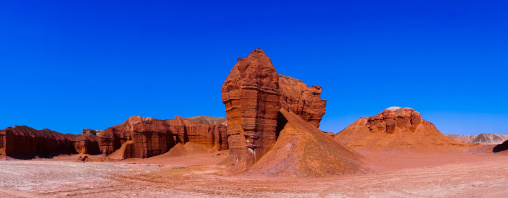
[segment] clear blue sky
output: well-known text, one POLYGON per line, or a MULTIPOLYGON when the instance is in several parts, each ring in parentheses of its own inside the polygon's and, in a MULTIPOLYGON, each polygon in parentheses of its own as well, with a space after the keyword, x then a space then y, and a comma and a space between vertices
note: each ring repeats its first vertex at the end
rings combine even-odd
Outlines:
POLYGON ((362 116, 373 116, 389 106, 409 106, 420 112, 424 118, 432 122, 444 133, 474 134, 483 132, 508 133, 508 3, 499 0, 485 1, 417 1, 411 0, 389 1, 288 1, 282 2, 258 1, 30 1, 2 0, 0 6, 0 128, 16 125, 27 125, 37 129, 48 128, 65 133, 79 133, 84 128, 104 129, 122 122, 130 116, 136 115, 167 119, 179 115, 184 117, 201 115, 225 116, 225 108, 221 101, 220 87, 239 57, 246 57, 254 48, 261 48, 268 54, 279 73, 299 78, 310 85, 320 85, 324 89, 322 97, 328 100, 327 110, 322 122, 321 130, 338 132, 362 116))

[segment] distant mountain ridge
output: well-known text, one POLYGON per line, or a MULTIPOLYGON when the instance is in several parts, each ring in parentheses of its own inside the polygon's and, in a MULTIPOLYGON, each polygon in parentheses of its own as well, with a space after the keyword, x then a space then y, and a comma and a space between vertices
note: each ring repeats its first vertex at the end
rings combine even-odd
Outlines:
POLYGON ((482 134, 474 135, 459 135, 453 134, 447 135, 449 138, 461 141, 461 142, 470 144, 474 143, 489 144, 500 144, 507 140, 508 140, 508 135, 502 134, 480 133, 482 134))

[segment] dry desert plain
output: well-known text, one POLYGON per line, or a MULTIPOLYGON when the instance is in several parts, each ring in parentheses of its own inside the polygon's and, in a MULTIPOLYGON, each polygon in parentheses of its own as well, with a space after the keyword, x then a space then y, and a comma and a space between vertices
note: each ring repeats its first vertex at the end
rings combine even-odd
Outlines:
MULTIPOLYGON (((319 178, 265 177, 246 175, 230 175, 225 160, 229 158, 227 151, 205 152, 158 156, 144 159, 131 159, 107 162, 78 162, 78 155, 61 156, 50 159, 16 160, 7 158, 0 161, 0 197, 61 197, 65 196, 86 197, 505 197, 508 193, 508 155, 502 152, 497 154, 484 152, 425 154, 407 153, 375 153, 359 152, 364 156, 363 161, 371 169, 368 173, 319 178)), ((91 161, 100 159, 100 156, 91 156, 91 161)))

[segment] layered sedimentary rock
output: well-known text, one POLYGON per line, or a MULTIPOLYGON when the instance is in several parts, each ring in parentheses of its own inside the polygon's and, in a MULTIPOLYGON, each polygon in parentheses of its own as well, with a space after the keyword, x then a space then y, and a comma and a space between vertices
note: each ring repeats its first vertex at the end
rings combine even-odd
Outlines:
POLYGON ((347 127, 342 131, 335 135, 334 139, 354 149, 380 150, 407 151, 448 151, 467 146, 455 140, 451 140, 441 133, 438 130, 433 124, 421 118, 420 113, 410 108, 391 107, 386 109, 379 114, 371 117, 363 117, 347 127))
POLYGON ((283 129, 277 127, 277 120, 279 116, 279 110, 282 109, 292 112, 316 127, 318 127, 323 115, 325 114, 326 100, 319 98, 322 90, 319 86, 308 86, 300 80, 284 75, 278 75, 271 61, 261 49, 256 49, 246 58, 240 58, 226 79, 221 89, 223 102, 226 108, 229 140, 230 153, 232 160, 232 166, 234 171, 242 171, 251 166, 264 156, 274 145, 277 139, 278 132, 283 129))
POLYGON ((229 146, 234 170, 242 170, 249 167, 262 157, 267 152, 272 148, 276 141, 276 136, 277 118, 280 107, 280 94, 277 73, 271 61, 261 49, 256 49, 246 58, 239 58, 237 63, 232 69, 225 81, 221 89, 223 102, 226 108, 228 128, 227 129, 229 146))
POLYGON ((318 177, 359 173, 369 171, 361 162, 362 157, 356 152, 335 141, 312 124, 304 120, 294 113, 281 109, 281 115, 279 121, 279 127, 282 129, 275 145, 267 154, 254 165, 248 169, 246 173, 250 174, 268 176, 313 177, 318 177))
POLYGON ((89 154, 93 155, 100 154, 99 144, 98 143, 99 139, 97 136, 90 133, 86 133, 88 134, 83 134, 79 135, 74 139, 73 144, 76 152, 82 154, 89 154))
POLYGON ((314 85, 310 87, 308 86, 302 81, 295 78, 284 75, 278 75, 278 80, 279 88, 281 95, 280 99, 281 107, 298 115, 304 120, 312 124, 317 127, 319 127, 321 119, 325 113, 326 107, 326 100, 319 97, 322 92, 322 88, 318 86, 314 85))
POLYGON ((73 145, 74 135, 68 134, 62 134, 48 129, 38 130, 25 126, 16 126, 14 127, 9 127, 0 131, 0 157, 8 156, 16 158, 27 159, 37 157, 51 157, 63 154, 75 154, 76 152, 73 145))
POLYGON ((225 125, 221 124, 214 125, 195 122, 182 118, 178 116, 173 119, 162 120, 151 118, 146 118, 138 116, 133 116, 123 123, 119 125, 104 130, 99 137, 99 145, 101 152, 105 155, 109 155, 119 149, 122 154, 116 154, 122 158, 144 158, 163 154, 171 149, 175 144, 182 143, 191 142, 202 145, 207 148, 215 148, 219 150, 228 149, 227 140, 227 129, 225 125))

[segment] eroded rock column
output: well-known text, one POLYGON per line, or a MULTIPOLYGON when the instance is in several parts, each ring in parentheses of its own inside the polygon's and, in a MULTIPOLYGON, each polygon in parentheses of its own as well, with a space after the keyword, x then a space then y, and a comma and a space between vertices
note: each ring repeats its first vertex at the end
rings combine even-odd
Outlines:
POLYGON ((234 171, 241 171, 251 166, 273 147, 276 141, 276 136, 277 118, 280 107, 280 96, 277 73, 268 56, 260 49, 256 49, 246 58, 238 59, 238 63, 234 66, 221 89, 223 102, 226 108, 228 140, 234 171))

